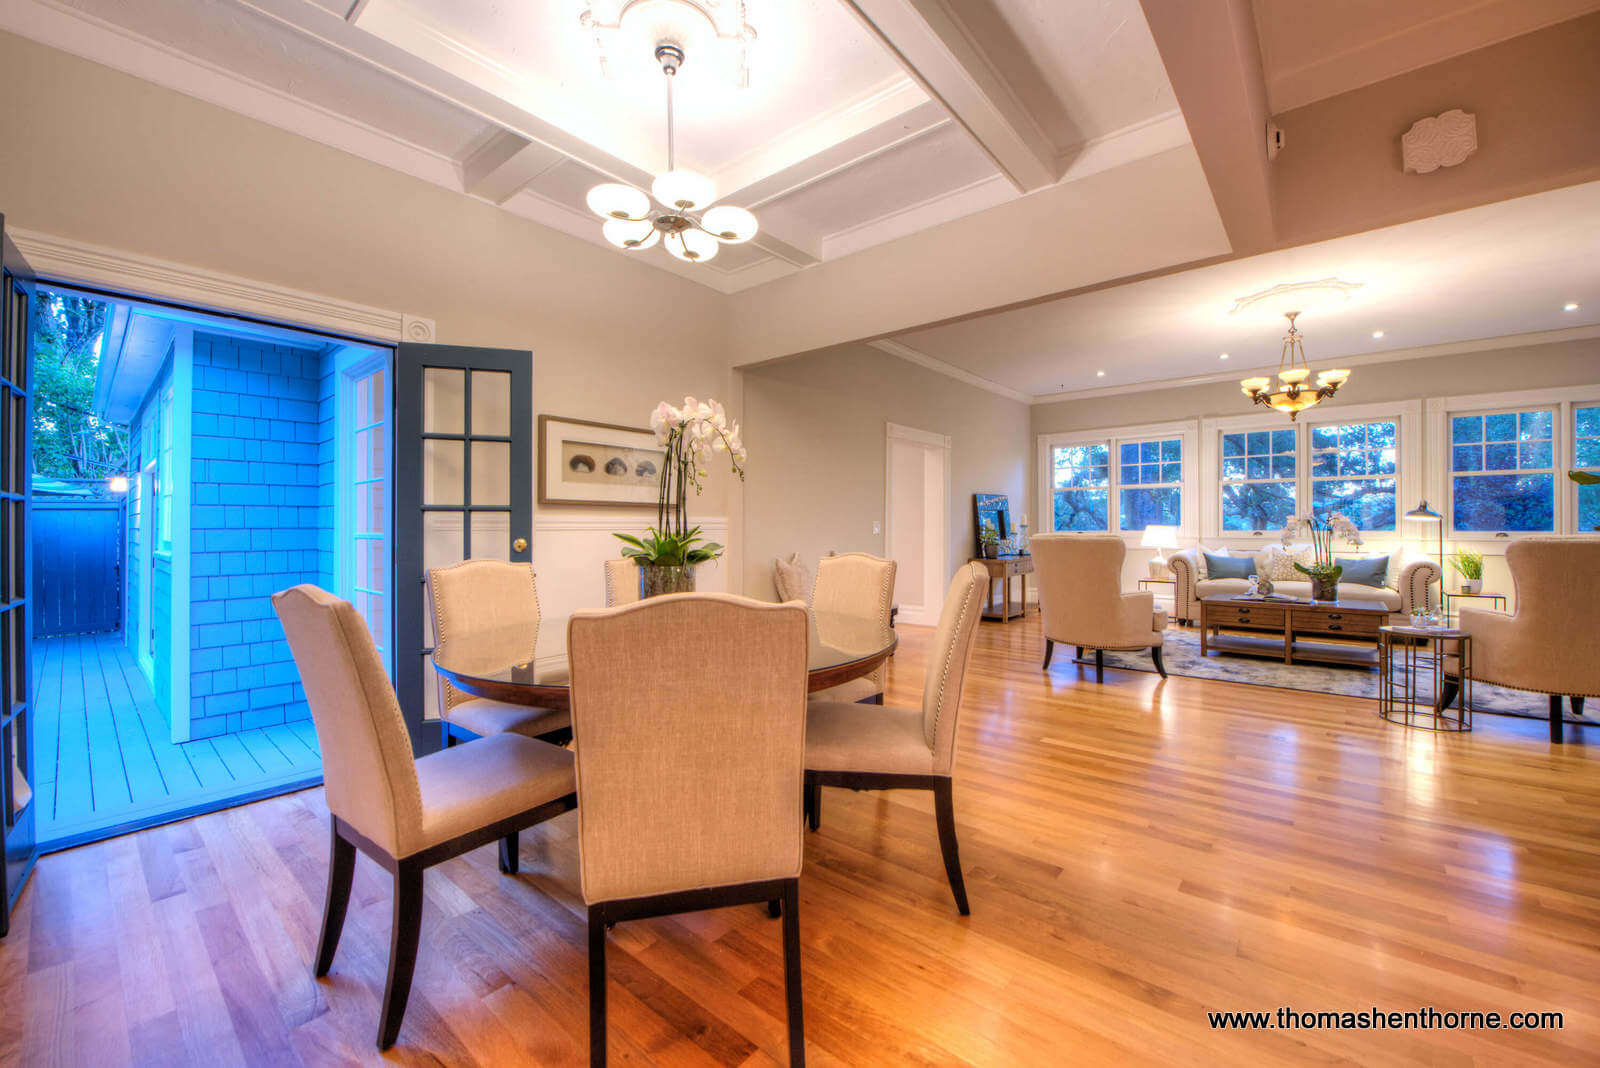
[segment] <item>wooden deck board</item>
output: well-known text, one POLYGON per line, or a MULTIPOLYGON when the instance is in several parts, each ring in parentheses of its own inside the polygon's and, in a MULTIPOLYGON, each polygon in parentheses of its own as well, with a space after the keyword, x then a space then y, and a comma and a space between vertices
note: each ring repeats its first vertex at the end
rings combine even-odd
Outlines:
POLYGON ((143 672, 118 634, 47 637, 34 641, 34 736, 41 843, 86 840, 98 830, 157 822, 164 813, 191 810, 197 805, 222 806, 234 795, 251 795, 321 773, 315 738, 285 724, 176 745, 143 672))

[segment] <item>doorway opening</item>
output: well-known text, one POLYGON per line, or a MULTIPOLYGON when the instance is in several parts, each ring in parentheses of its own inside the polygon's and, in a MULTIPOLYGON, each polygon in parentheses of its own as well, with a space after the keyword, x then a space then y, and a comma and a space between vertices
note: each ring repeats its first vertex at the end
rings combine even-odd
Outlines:
POLYGON ((898 562, 896 596, 899 606, 898 620, 912 625, 935 625, 938 621, 949 573, 950 497, 950 440, 948 436, 889 423, 887 433, 885 548, 889 558, 898 562))
POLYGON ((321 759, 299 678, 268 598, 274 591, 312 581, 352 601, 385 651, 391 647, 392 349, 342 338, 65 286, 40 284, 30 331, 35 373, 30 507, 32 524, 35 790, 40 848, 52 850, 313 784, 321 779, 321 759))

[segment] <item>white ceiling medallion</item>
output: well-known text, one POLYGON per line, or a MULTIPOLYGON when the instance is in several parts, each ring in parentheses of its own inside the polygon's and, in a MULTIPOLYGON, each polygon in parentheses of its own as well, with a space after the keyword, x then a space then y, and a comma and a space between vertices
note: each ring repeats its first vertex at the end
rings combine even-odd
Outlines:
POLYGON ((1346 301, 1354 291, 1362 288, 1362 284, 1346 282, 1335 277, 1330 277, 1321 280, 1279 284, 1246 296, 1237 298, 1228 314, 1233 315, 1249 310, 1265 311, 1275 315, 1297 313, 1346 301))
POLYGON ((1454 108, 1437 116, 1420 119, 1401 137, 1404 172, 1421 174, 1462 163, 1478 149, 1475 115, 1454 108))
POLYGON ((750 52, 757 32, 748 24, 745 0, 585 0, 579 23, 592 37, 603 74, 610 78, 634 67, 659 44, 669 41, 685 53, 695 54, 697 67, 712 72, 738 88, 749 88, 750 52))

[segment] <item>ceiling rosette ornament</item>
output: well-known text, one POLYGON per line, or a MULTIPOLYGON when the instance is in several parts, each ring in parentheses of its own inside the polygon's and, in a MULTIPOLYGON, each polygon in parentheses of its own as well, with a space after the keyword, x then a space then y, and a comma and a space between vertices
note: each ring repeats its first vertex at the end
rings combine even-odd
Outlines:
POLYGON ((758 35, 748 22, 745 0, 586 0, 578 21, 585 31, 591 35, 603 75, 615 77, 661 42, 670 42, 683 51, 697 56, 697 63, 706 69, 715 69, 724 80, 739 88, 749 88, 751 48, 758 35))
POLYGON ((1478 145, 1475 115, 1459 109, 1452 109, 1439 115, 1418 120, 1401 138, 1404 172, 1423 174, 1462 163, 1477 150, 1478 145))

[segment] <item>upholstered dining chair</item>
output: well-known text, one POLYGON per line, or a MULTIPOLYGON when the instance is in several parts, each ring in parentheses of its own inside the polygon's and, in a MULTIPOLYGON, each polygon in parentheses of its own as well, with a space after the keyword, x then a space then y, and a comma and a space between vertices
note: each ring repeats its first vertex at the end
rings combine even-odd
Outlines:
MULTIPOLYGON (((1473 607, 1461 607, 1457 627, 1471 636, 1469 671, 1472 681, 1549 695, 1549 740, 1560 744, 1564 735, 1562 696, 1568 697, 1574 715, 1581 715, 1586 697, 1600 697, 1600 658, 1595 657, 1594 614, 1600 599, 1600 537, 1523 537, 1508 544, 1504 555, 1513 580, 1515 612, 1473 607)), ((1441 709, 1454 702, 1459 681, 1447 676, 1458 669, 1458 658, 1446 658, 1447 685, 1443 687, 1441 709)))
POLYGON ((606 560, 604 566, 605 592, 605 606, 609 608, 633 603, 640 600, 640 586, 639 565, 631 558, 622 557, 606 560))
MULTIPOLYGON (((535 659, 541 616, 536 577, 531 564, 474 559, 429 571, 427 588, 436 641, 440 642, 468 635, 475 631, 519 627, 525 628, 528 661, 535 659)), ((571 721, 567 713, 471 696, 456 688, 442 676, 437 676, 439 710, 447 746, 462 738, 511 733, 563 742, 571 721)))
POLYGON ((313 973, 320 978, 330 970, 348 907, 357 848, 392 873, 394 892, 390 954, 377 1040, 379 1050, 390 1048, 398 1036, 411 985, 421 926, 424 869, 480 846, 515 838, 519 831, 571 809, 576 803, 573 757, 566 749, 518 735, 498 733, 416 759, 396 698, 365 622, 350 604, 312 585, 299 585, 272 596, 305 690, 323 759, 326 801, 331 815, 331 853, 323 922, 313 973))
MULTIPOLYGON (((897 565, 895 561, 860 552, 824 556, 819 562, 812 595, 812 606, 815 611, 858 617, 879 622, 886 628, 890 625, 897 565)), ((813 694, 812 700, 882 703, 885 688, 886 666, 880 665, 874 673, 813 694)))
POLYGON ((805 813, 813 831, 820 826, 822 786, 858 789, 925 789, 933 792, 937 827, 946 874, 960 914, 970 914, 960 863, 953 811, 953 774, 959 709, 964 681, 988 589, 989 574, 981 563, 969 562, 956 572, 948 590, 928 659, 921 709, 873 708, 847 702, 811 702, 807 715, 805 813))
POLYGON ((1034 558, 1045 643, 1042 670, 1048 670, 1056 642, 1075 646, 1080 661, 1086 649, 1094 650, 1096 683, 1103 683, 1104 651, 1149 650, 1157 672, 1166 679, 1162 652, 1168 612, 1154 607, 1154 595, 1148 592, 1122 593, 1122 576, 1126 545, 1119 535, 1051 534, 1036 535, 1028 542, 1034 558))
POLYGON ((782 916, 790 1063, 804 1064, 798 904, 803 829, 795 818, 803 783, 809 622, 804 607, 712 594, 680 594, 657 597, 604 613, 574 613, 568 631, 577 775, 581 888, 588 910, 591 1065, 606 1063, 606 929, 619 921, 746 903, 763 903, 782 916))

